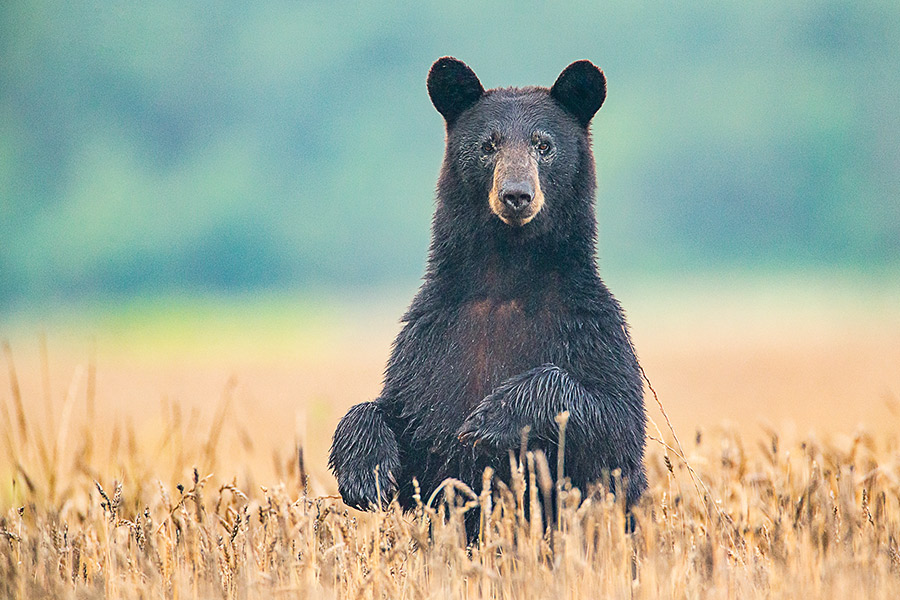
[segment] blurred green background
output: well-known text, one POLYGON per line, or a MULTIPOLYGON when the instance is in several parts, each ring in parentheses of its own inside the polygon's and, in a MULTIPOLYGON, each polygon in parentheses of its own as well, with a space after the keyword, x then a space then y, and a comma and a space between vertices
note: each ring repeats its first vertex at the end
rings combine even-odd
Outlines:
POLYGON ((394 2, 389 4, 329 2, 4 2, 0 6, 0 316, 138 298, 269 293, 328 293, 413 286, 423 271, 436 181, 443 149, 443 123, 426 96, 425 77, 432 60, 449 53, 470 63, 486 87, 550 83, 573 60, 587 57, 606 70, 609 98, 592 125, 597 164, 601 270, 614 276, 650 279, 719 272, 766 274, 839 272, 877 279, 900 272, 900 4, 894 0, 754 2, 394 2))

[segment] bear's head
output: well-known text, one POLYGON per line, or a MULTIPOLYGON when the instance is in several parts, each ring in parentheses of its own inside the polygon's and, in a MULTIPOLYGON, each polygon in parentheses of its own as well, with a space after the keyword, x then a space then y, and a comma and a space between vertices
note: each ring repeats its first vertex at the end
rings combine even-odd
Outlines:
POLYGON ((551 88, 539 87, 484 89, 475 73, 464 63, 454 58, 444 57, 435 62, 429 73, 427 85, 431 101, 446 121, 447 143, 439 190, 439 209, 449 210, 455 219, 476 219, 486 225, 521 239, 531 239, 551 231, 565 231, 573 226, 590 228, 593 237, 594 168, 588 129, 591 120, 606 97, 606 80, 602 71, 586 60, 571 63, 559 76, 551 88))

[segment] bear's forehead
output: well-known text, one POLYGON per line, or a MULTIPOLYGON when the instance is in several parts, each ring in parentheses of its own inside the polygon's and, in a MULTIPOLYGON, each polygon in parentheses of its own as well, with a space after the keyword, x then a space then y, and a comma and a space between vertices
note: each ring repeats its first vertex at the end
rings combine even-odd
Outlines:
POLYGON ((530 135, 531 130, 566 127, 570 125, 566 114, 550 96, 547 88, 529 87, 531 88, 503 88, 490 90, 470 109, 466 113, 464 118, 468 126, 464 128, 480 135, 486 128, 511 133, 518 131, 530 135))

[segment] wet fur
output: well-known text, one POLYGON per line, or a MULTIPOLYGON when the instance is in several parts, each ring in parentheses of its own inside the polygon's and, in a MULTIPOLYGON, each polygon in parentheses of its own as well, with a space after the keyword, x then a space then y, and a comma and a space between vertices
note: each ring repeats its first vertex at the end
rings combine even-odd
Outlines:
POLYGON ((382 394, 374 401, 357 405, 342 419, 336 431, 330 461, 345 501, 362 509, 377 504, 373 467, 379 466, 382 503, 395 495, 404 509, 414 506, 412 479, 417 479, 426 498, 447 477, 459 478, 478 490, 484 468, 491 465, 501 477, 508 475, 508 450, 518 448, 521 427, 531 426, 530 447, 543 449, 554 464, 558 432, 554 417, 563 410, 570 411, 566 449, 566 475, 582 490, 620 468, 627 485, 627 504, 635 502, 647 485, 643 464, 645 418, 641 375, 621 308, 598 276, 595 260, 594 169, 587 124, 598 107, 598 69, 581 61, 570 66, 551 89, 535 88, 483 90, 466 65, 441 62, 435 64, 440 77, 469 89, 452 88, 441 97, 441 81, 428 81, 433 100, 447 121, 447 146, 439 180, 426 278, 407 312, 387 366, 382 394), (497 218, 488 203, 494 169, 477 151, 482 139, 493 131, 520 142, 537 129, 553 133, 553 159, 540 161, 538 173, 545 204, 529 224, 515 228, 497 218))

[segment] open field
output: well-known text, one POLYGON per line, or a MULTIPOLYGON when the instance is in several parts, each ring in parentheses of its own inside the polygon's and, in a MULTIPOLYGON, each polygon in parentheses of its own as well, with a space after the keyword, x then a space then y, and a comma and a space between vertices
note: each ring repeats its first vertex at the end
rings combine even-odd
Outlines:
POLYGON ((896 597, 900 586, 900 319, 891 289, 864 294, 812 283, 787 294, 763 290, 718 295, 713 287, 652 302, 642 301, 643 289, 620 290, 644 367, 667 410, 693 475, 649 394, 650 415, 672 448, 650 440, 647 462, 652 486, 637 514, 637 532, 625 535, 620 508, 601 496, 578 508, 570 495, 553 539, 517 512, 516 488, 492 505, 482 548, 467 552, 459 537, 457 507, 446 523, 428 506, 415 515, 357 513, 338 502, 324 461, 335 422, 350 405, 378 394, 380 374, 406 298, 335 302, 325 306, 206 306, 202 310, 120 313, 73 327, 64 320, 0 330, 10 343, 0 378, 0 591, 2 597, 284 597, 419 598, 896 597))

